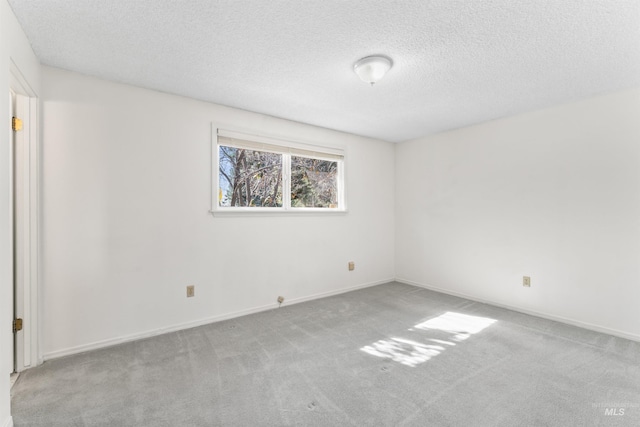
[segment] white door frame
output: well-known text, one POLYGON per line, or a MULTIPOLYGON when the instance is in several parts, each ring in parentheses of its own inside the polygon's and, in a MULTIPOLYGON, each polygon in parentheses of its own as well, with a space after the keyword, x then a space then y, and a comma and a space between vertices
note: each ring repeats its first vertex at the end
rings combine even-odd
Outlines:
MULTIPOLYGON (((16 278, 15 315, 23 319, 23 329, 16 334, 15 367, 17 372, 41 364, 43 360, 41 354, 39 342, 39 305, 38 301, 39 287, 39 204, 40 196, 39 189, 40 169, 38 136, 39 120, 37 95, 12 60, 10 66, 10 88, 16 95, 16 116, 23 120, 23 130, 16 134, 16 143, 21 145, 22 150, 20 154, 21 164, 17 169, 20 174, 23 198, 19 212, 20 218, 13 218, 13 201, 11 212, 11 222, 19 226, 20 243, 17 247, 21 254, 18 258, 12 251, 14 274, 16 278)), ((13 188, 14 164, 11 168, 12 189, 13 188)))

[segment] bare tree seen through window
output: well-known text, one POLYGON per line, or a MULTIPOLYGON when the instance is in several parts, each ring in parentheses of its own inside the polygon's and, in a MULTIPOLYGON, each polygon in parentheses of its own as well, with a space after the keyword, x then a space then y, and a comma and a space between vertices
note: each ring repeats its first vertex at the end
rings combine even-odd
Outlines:
POLYGON ((338 208, 338 190, 337 186, 338 170, 338 166, 337 162, 296 156, 291 156, 291 207, 298 207, 329 208, 338 208))
POLYGON ((274 153, 225 146, 219 145, 219 181, 220 185, 218 197, 220 206, 225 207, 283 207, 282 168, 282 155, 274 153))

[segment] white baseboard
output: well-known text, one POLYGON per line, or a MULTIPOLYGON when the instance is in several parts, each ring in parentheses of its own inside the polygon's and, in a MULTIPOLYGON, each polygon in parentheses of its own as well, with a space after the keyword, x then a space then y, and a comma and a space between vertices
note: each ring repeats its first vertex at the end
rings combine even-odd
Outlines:
POLYGON ((2 427, 13 427, 13 421, 12 416, 10 416, 6 418, 2 425, 2 427))
POLYGON ((383 284, 392 282, 396 279, 392 278, 382 280, 358 285, 346 288, 330 291, 325 292, 309 296, 296 298, 289 301, 287 305, 291 305, 327 297, 347 293, 353 291, 383 284))
POLYGON ((640 342, 640 335, 632 333, 609 328, 573 319, 534 310, 527 309, 512 305, 500 303, 484 299, 471 295, 445 289, 430 285, 424 284, 401 278, 396 278, 394 281, 423 288, 446 294, 463 298, 510 310, 551 320, 590 330, 640 342))
MULTIPOLYGON (((42 356, 45 361, 71 355, 112 346, 128 342, 195 327, 226 320, 273 309, 278 308, 278 304, 274 303, 261 306, 206 318, 198 320, 146 331, 125 336, 100 341, 46 353, 42 356)), ((395 281, 391 278, 384 280, 362 284, 345 288, 320 293, 308 296, 291 299, 286 301, 282 306, 286 306, 340 294, 395 281)))

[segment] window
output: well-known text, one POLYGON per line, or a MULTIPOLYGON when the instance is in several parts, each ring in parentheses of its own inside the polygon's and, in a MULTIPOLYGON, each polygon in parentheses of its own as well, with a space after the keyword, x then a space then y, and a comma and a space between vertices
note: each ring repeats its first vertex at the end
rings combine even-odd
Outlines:
POLYGON ((345 212, 344 181, 344 156, 342 150, 331 148, 322 148, 214 128, 214 183, 213 212, 345 212))
POLYGON ((310 157, 291 156, 291 207, 298 207, 327 208, 338 208, 338 161, 323 160, 310 157))
POLYGON ((224 207, 283 207, 282 168, 282 154, 272 153, 221 145, 219 145, 219 206, 224 207))

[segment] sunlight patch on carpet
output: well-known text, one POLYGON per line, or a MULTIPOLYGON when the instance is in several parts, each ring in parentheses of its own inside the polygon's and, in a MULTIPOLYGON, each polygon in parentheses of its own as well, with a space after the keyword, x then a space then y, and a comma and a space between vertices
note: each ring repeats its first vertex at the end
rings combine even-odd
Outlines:
POLYGON ((425 332, 436 331, 447 333, 451 335, 448 340, 433 338, 425 338, 429 343, 398 337, 392 337, 388 339, 379 340, 370 345, 364 346, 360 350, 366 353, 377 357, 390 359, 406 366, 415 367, 442 353, 449 346, 456 346, 455 342, 460 342, 492 325, 497 320, 484 317, 473 316, 452 312, 447 312, 439 316, 421 323, 408 330, 425 332))
POLYGON ((496 322, 496 320, 484 317, 473 316, 452 312, 447 312, 442 315, 419 324, 415 326, 416 329, 425 330, 440 330, 453 334, 452 339, 456 341, 462 341, 479 332, 496 322))

